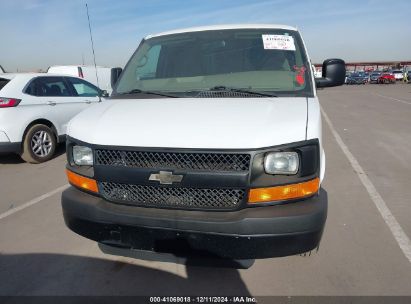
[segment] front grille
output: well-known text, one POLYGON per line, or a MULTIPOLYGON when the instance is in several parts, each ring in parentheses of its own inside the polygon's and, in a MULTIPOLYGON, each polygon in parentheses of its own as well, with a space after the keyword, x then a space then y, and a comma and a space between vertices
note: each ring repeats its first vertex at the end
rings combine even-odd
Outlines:
POLYGON ((156 152, 134 151, 110 150, 96 150, 96 165, 102 165, 117 166, 139 168, 174 169, 201 171, 249 171, 251 155, 247 154, 205 153, 156 152))
POLYGON ((199 209, 214 209, 230 210, 237 209, 245 197, 245 190, 241 189, 206 189, 175 187, 159 187, 136 185, 105 182, 99 182, 100 194, 106 199, 110 201, 131 205, 140 206, 166 208, 199 209))

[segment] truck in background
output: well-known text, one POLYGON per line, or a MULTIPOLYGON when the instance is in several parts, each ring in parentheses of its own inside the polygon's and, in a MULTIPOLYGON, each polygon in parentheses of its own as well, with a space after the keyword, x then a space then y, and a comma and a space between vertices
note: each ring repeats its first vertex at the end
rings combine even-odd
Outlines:
POLYGON ((60 66, 52 66, 48 68, 47 73, 60 74, 69 75, 79 77, 95 85, 101 89, 106 91, 110 94, 112 93, 114 84, 113 79, 117 79, 123 68, 115 67, 104 67, 100 66, 94 67, 95 66, 77 65, 68 65, 64 66, 62 65, 60 66), (95 72, 97 67, 97 73, 95 72), (98 76, 98 81, 96 80, 98 76))

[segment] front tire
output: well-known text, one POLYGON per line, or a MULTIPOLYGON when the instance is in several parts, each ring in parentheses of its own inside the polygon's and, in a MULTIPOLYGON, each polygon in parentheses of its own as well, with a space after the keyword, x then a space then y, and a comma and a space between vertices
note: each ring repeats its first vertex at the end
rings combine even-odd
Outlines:
POLYGON ((23 152, 20 157, 25 161, 31 163, 41 163, 49 160, 53 157, 57 144, 55 135, 51 129, 45 125, 37 124, 30 127, 23 141, 23 152))

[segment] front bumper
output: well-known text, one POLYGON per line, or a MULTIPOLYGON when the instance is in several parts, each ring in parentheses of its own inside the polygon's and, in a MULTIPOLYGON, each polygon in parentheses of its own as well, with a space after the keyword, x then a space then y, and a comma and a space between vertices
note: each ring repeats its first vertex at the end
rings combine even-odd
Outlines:
POLYGON ((211 255, 225 258, 242 259, 267 258, 292 255, 306 252, 315 248, 319 245, 326 219, 327 211, 327 193, 322 189, 319 195, 308 199, 282 205, 248 208, 231 212, 193 211, 137 207, 111 203, 99 197, 83 192, 71 187, 62 193, 62 205, 64 218, 67 226, 75 232, 85 237, 107 245, 159 252, 165 252, 184 255, 190 253, 211 255))
POLYGON ((21 153, 21 143, 12 143, 8 142, 4 143, 5 142, 0 142, 0 153, 17 153, 17 154, 21 153))
POLYGON ((16 143, 10 142, 10 140, 8 136, 7 136, 6 132, 2 131, 0 131, 0 153, 20 153, 21 151, 21 143, 19 142, 14 142, 16 143))
POLYGON ((363 84, 367 82, 367 80, 365 79, 353 79, 349 81, 349 83, 354 84, 363 84))

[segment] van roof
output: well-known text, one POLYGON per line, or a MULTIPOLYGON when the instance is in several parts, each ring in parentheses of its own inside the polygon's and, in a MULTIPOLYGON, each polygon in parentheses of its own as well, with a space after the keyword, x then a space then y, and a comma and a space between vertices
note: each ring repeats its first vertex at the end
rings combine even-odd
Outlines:
MULTIPOLYGON (((67 77, 68 75, 61 74, 43 73, 30 73, 24 72, 26 73, 5 73, 0 75, 0 79, 1 78, 11 79, 16 78, 27 80, 37 77, 57 77, 55 76, 62 77, 67 77)), ((70 77, 78 78, 79 77, 71 76, 70 77)))
POLYGON ((239 29, 280 29, 298 31, 295 27, 285 25, 275 24, 227 24, 225 25, 218 25, 204 26, 187 28, 172 30, 146 36, 145 39, 149 39, 155 37, 174 34, 190 32, 206 31, 213 30, 239 29))
POLYGON ((40 76, 47 76, 49 75, 45 73, 27 72, 23 72, 21 73, 5 73, 1 75, 2 78, 13 79, 11 78, 19 77, 30 78, 40 76))
MULTIPOLYGON (((78 68, 76 67, 86 68, 88 67, 93 68, 96 66, 92 65, 52 65, 54 66, 50 66, 48 69, 52 68, 69 67, 74 67, 78 68)), ((95 67, 100 68, 109 68, 111 67, 102 66, 98 66, 98 65, 95 67)))

